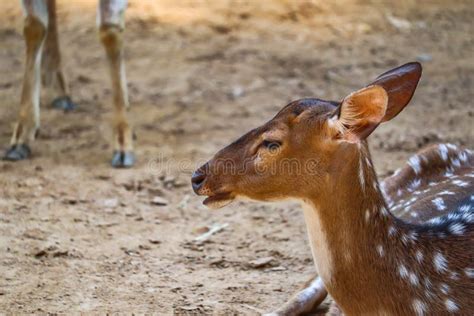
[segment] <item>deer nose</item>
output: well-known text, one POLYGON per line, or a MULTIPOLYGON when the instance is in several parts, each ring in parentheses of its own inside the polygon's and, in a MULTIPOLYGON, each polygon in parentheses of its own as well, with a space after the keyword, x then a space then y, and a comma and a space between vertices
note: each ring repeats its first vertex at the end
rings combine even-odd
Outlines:
POLYGON ((198 192, 202 187, 207 175, 205 171, 207 170, 207 164, 205 164, 195 171, 192 175, 191 181, 193 190, 197 194, 199 194, 199 192, 198 192))

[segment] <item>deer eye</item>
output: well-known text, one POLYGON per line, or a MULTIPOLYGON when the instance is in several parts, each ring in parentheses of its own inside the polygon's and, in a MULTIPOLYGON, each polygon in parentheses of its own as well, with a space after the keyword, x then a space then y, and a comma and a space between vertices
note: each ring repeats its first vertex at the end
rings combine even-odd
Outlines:
POLYGON ((263 147, 273 152, 277 151, 280 147, 281 146, 281 142, 272 140, 264 140, 261 145, 263 147))

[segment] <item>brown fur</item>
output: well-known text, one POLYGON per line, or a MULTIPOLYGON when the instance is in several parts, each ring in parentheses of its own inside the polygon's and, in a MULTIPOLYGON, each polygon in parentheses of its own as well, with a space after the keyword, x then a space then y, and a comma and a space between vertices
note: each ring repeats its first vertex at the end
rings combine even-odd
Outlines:
MULTIPOLYGON (((266 124, 248 133, 216 154, 210 162, 196 171, 193 180, 196 193, 209 196, 205 204, 220 206, 240 196, 267 201, 288 198, 296 198, 311 206, 304 214, 318 271, 328 291, 344 312, 351 315, 370 314, 412 315, 418 312, 428 315, 456 312, 467 314, 474 313, 471 297, 474 293, 474 283, 464 270, 472 267, 473 257, 474 224, 459 214, 436 223, 417 225, 398 219, 388 212, 384 193, 395 207, 403 201, 392 198, 398 196, 398 189, 403 188, 401 196, 408 188, 407 178, 426 177, 416 186, 421 189, 429 187, 433 179, 439 179, 441 169, 446 167, 446 161, 428 175, 424 170, 437 165, 434 153, 427 151, 422 163, 414 165, 411 160, 412 175, 407 168, 384 184, 387 192, 383 192, 378 183, 367 146, 363 138, 371 133, 371 123, 357 133, 359 139, 348 141, 338 126, 342 121, 350 124, 360 122, 344 118, 344 101, 338 109, 334 103, 315 99, 307 99, 291 103, 266 124), (288 161, 297 161, 299 169, 278 168, 288 161)), ((408 64, 381 76, 389 98, 386 114, 376 115, 381 121, 392 118, 406 105, 398 102, 409 102, 421 73, 420 65, 408 64)), ((447 204, 456 208, 473 188, 458 185, 453 181, 460 180, 450 175, 444 179, 447 188, 454 191, 456 201, 447 204)), ((472 153, 466 151, 463 161, 452 161, 453 153, 448 153, 457 177, 466 176, 474 169, 472 153)), ((361 116, 374 110, 372 99, 360 98, 354 109, 360 108, 361 116)), ((423 204, 418 212, 428 212, 432 218, 434 205, 423 204)), ((439 191, 431 189, 421 194, 433 198, 439 191)), ((419 223, 426 219, 420 215, 419 223)), ((355 126, 347 126, 350 131, 355 126)))
POLYGON ((47 0, 48 20, 47 31, 43 49, 42 62, 42 81, 43 85, 54 89, 57 96, 67 96, 69 93, 68 87, 65 76, 62 70, 60 50, 59 49, 59 43, 56 8, 56 0, 47 0))
POLYGON ((11 143, 13 145, 19 142, 25 143, 34 138, 37 128, 39 128, 39 100, 36 99, 39 95, 36 90, 40 84, 38 75, 40 58, 41 49, 46 32, 46 29, 41 19, 33 16, 29 16, 25 19, 24 28, 24 34, 26 45, 26 56, 27 56, 20 103, 19 118, 15 125, 11 143))
MULTIPOLYGON (((422 150, 415 155, 420 157, 422 168, 420 174, 416 175, 412 167, 408 164, 390 176, 384 179, 380 186, 384 188, 387 201, 392 201, 393 206, 391 209, 392 214, 397 218, 413 224, 423 224, 432 219, 446 215, 459 206, 459 201, 462 201, 469 197, 469 193, 474 190, 472 181, 466 175, 471 172, 474 164, 474 156, 461 148, 457 148, 453 146, 445 147, 448 149, 447 156, 450 159, 443 160, 440 154, 440 147, 446 145, 432 145, 422 150), (446 205, 446 209, 441 211, 435 209, 431 202, 432 198, 442 192, 453 188, 453 185, 446 181, 446 170, 452 170, 453 174, 450 178, 462 179, 470 181, 470 186, 465 188, 456 188, 456 195, 444 195, 446 205), (453 161, 455 161, 465 154, 468 154, 469 163, 466 163, 459 167, 453 167, 453 161), (425 192, 417 196, 417 200, 410 204, 408 209, 396 207, 399 205, 403 205, 417 192, 425 192), (407 183, 413 183, 417 179, 421 179, 420 185, 414 190, 407 190, 407 183), (433 186, 429 186, 433 183, 439 183, 439 185, 433 186), (417 213, 417 217, 412 215, 417 213)), ((336 308, 330 314, 338 315, 336 308)))
POLYGON ((109 63, 110 75, 112 81, 113 103, 115 107, 114 126, 114 132, 116 136, 115 150, 129 151, 133 150, 133 145, 132 132, 127 117, 127 113, 129 106, 126 84, 125 78, 121 76, 124 70, 123 55, 123 39, 122 29, 115 25, 104 24, 100 29, 100 37, 108 58, 109 63))

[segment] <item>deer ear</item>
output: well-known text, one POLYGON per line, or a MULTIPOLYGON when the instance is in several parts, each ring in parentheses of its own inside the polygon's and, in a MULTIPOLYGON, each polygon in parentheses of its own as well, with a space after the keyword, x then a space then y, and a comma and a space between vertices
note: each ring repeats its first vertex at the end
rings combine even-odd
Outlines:
POLYGON ((422 68, 420 64, 416 62, 412 62, 393 69, 381 75, 367 87, 351 94, 345 98, 337 110, 338 118, 337 122, 337 127, 343 139, 352 142, 356 142, 369 136, 380 123, 391 120, 409 103, 414 93, 422 73, 422 68))
POLYGON ((388 99, 389 98, 385 89, 377 85, 372 85, 352 93, 344 99, 338 110, 338 118, 335 123, 341 137, 343 139, 350 142, 357 142, 369 136, 373 131, 382 121, 386 114, 388 99))
POLYGON ((411 99, 414 93, 422 73, 422 68, 420 63, 416 62, 411 62, 393 69, 381 75, 373 82, 369 85, 377 85, 383 87, 386 91, 388 95, 388 101, 386 113, 382 121, 382 122, 389 121, 401 112, 411 99))

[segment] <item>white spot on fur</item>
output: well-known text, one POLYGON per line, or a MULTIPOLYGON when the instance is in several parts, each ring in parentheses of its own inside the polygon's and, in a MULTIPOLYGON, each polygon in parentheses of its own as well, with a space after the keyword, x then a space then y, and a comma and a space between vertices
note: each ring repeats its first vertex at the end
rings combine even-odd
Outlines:
POLYGON ((392 226, 390 226, 388 230, 388 234, 389 236, 393 236, 396 232, 396 228, 392 226))
POLYGON ((454 223, 449 226, 449 231, 454 234, 457 235, 462 235, 464 233, 465 227, 462 223, 454 223))
POLYGON ((365 221, 368 222, 370 218, 370 211, 367 209, 365 213, 365 221))
POLYGON ((434 296, 434 294, 432 290, 433 289, 432 284, 432 282, 427 278, 425 278, 424 281, 425 292, 425 296, 428 298, 433 298, 434 296))
POLYGON ((424 258, 423 254, 421 250, 417 250, 416 254, 415 257, 416 255, 416 259, 420 265, 423 261, 423 257, 424 258))
POLYGON ((398 270, 400 277, 405 278, 405 279, 408 278, 408 271, 406 267, 402 264, 401 264, 398 269, 398 270))
POLYGON ((416 155, 413 156, 408 159, 408 163, 413 170, 414 170, 415 174, 419 174, 421 170, 421 164, 420 157, 416 155))
POLYGON ((446 172, 445 172, 444 176, 449 178, 452 177, 453 177, 454 173, 454 169, 452 167, 448 167, 446 172))
POLYGON ((459 180, 453 180, 452 183, 460 187, 468 187, 469 185, 469 183, 465 181, 459 180))
POLYGON ((372 164, 369 158, 367 156, 366 158, 366 162, 369 167, 372 167, 372 164))
POLYGON ((474 213, 470 212, 466 212, 461 215, 462 220, 466 221, 468 223, 474 223, 474 213))
POLYGON ((421 301, 417 299, 415 299, 412 305, 414 310, 416 314, 416 315, 421 316, 425 314, 427 308, 426 304, 421 301))
POLYGON ((457 304, 453 301, 450 299, 446 299, 445 303, 446 307, 449 312, 455 312, 459 310, 459 308, 457 304))
POLYGON ((415 273, 411 272, 409 274, 409 278, 410 282, 413 286, 417 286, 419 284, 419 280, 417 275, 415 273))
POLYGON ((440 195, 455 195, 455 193, 451 191, 450 191, 445 190, 438 193, 440 195))
POLYGON ((459 280, 459 274, 456 272, 451 272, 450 278, 453 280, 459 280))
POLYGON ((383 257, 384 255, 384 249, 382 245, 379 245, 375 248, 377 248, 377 251, 380 257, 383 257))
POLYGON ((447 262, 445 257, 441 253, 437 252, 434 256, 433 260, 434 266, 437 272, 442 273, 447 271, 447 262))
POLYGON ((457 212, 453 212, 455 213, 450 213, 445 217, 450 221, 460 221, 462 214, 461 214, 457 212))
POLYGON ((474 278, 474 268, 466 268, 464 271, 467 277, 470 278, 474 278))
POLYGON ((364 192, 365 188, 365 184, 364 167, 362 157, 362 153, 360 153, 359 162, 359 180, 361 184, 362 189, 364 192))
POLYGON ((441 157, 445 162, 448 158, 448 149, 446 145, 444 144, 440 144, 439 147, 439 152, 441 157))
POLYGON ((450 149, 455 150, 457 150, 457 146, 453 144, 449 143, 445 145, 450 149))
POLYGON ((424 285, 427 290, 431 290, 433 288, 431 280, 427 278, 425 278, 424 281, 424 285))
POLYGON ((421 179, 416 179, 412 181, 408 186, 408 191, 412 192, 416 190, 421 184, 421 179))
POLYGON ((440 285, 440 289, 443 294, 447 295, 450 290, 450 288, 447 284, 443 283, 440 285))
POLYGON ((427 223, 433 224, 434 225, 438 225, 444 222, 443 218, 441 217, 438 217, 434 218, 428 221, 427 223))
POLYGON ((466 151, 462 151, 458 156, 460 160, 464 163, 465 161, 466 163, 468 159, 468 155, 466 151))
POLYGON ((461 162, 457 159, 453 159, 455 160, 452 160, 451 164, 455 167, 457 168, 461 167, 461 162))
POLYGON ((439 197, 434 199, 433 198, 432 202, 435 206, 438 209, 436 210, 442 211, 446 209, 446 206, 443 199, 439 197))

